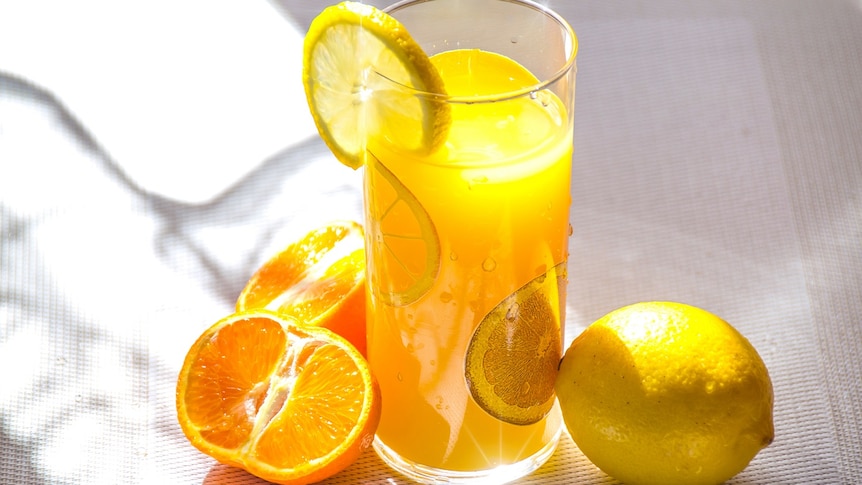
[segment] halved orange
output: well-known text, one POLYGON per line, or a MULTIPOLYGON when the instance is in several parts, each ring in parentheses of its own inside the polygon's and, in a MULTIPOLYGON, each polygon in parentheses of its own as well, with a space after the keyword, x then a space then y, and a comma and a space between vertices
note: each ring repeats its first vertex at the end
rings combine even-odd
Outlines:
POLYGON ((365 360, 350 343, 327 329, 300 325, 294 320, 263 309, 233 314, 221 320, 204 332, 190 348, 178 377, 176 400, 178 420, 185 435, 196 448, 223 463, 241 468, 263 479, 277 483, 296 485, 317 482, 346 468, 371 444, 379 420, 380 406, 379 390, 365 360))
POLYGON ((366 277, 363 227, 356 222, 336 221, 312 230, 264 263, 249 280, 239 296, 236 305, 236 311, 251 309, 266 309, 295 318, 304 324, 325 327, 337 333, 349 341, 364 355, 366 350, 365 319, 365 297, 366 277))

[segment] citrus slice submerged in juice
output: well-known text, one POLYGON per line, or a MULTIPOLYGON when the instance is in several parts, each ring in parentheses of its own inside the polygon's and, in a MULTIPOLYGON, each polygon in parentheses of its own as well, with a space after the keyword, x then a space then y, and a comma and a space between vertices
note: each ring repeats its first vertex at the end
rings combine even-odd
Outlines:
POLYGON ((366 168, 369 186, 366 196, 374 212, 368 219, 368 231, 371 244, 379 246, 382 250, 383 258, 376 258, 370 275, 374 280, 372 287, 377 298, 389 305, 401 306, 411 303, 422 297, 433 284, 440 267, 440 249, 435 227, 426 211, 415 197, 390 171, 371 155, 366 168))
POLYGON ((519 425, 532 424, 545 417, 555 403, 554 387, 557 369, 562 355, 562 340, 559 311, 560 291, 566 284, 566 264, 562 263, 549 272, 538 277, 505 299, 484 317, 471 338, 465 360, 466 380, 472 396, 486 412, 505 422, 519 425))

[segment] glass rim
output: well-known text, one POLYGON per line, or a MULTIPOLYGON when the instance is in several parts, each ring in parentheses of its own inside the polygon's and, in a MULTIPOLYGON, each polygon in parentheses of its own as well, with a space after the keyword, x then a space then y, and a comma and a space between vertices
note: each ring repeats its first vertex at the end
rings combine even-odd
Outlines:
MULTIPOLYGON (((395 85, 412 92, 417 96, 428 98, 440 102, 459 104, 471 104, 503 101, 521 97, 546 89, 567 75, 574 68, 578 50, 578 40, 573 28, 563 17, 553 10, 532 0, 496 0, 506 3, 519 4, 537 11, 547 16, 559 25, 565 34, 566 48, 570 50, 563 65, 551 75, 535 84, 515 90, 484 95, 456 96, 427 91, 407 86, 376 71, 374 73, 395 85)), ((436 0, 401 0, 382 9, 387 15, 408 6, 435 1, 436 0)))

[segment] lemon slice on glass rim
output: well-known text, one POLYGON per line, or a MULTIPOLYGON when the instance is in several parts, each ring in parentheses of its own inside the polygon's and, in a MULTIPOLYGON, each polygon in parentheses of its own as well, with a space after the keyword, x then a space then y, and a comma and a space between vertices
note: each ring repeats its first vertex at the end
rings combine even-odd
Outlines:
POLYGON ((313 20, 305 37, 303 57, 303 85, 310 110, 321 137, 340 162, 355 169, 363 165, 366 146, 370 139, 383 140, 399 149, 421 154, 434 152, 445 140, 450 121, 449 107, 440 95, 445 95, 443 81, 426 54, 398 20, 370 5, 348 1, 326 8, 313 20))

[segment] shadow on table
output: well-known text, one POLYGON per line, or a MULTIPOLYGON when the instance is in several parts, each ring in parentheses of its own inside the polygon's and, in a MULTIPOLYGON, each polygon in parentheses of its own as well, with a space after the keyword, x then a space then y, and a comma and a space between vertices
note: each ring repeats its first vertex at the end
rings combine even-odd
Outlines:
MULTIPOLYGON (((611 485, 620 483, 606 475, 587 461, 568 437, 564 436, 554 454, 546 464, 532 474, 512 483, 516 485, 540 485, 550 483, 566 484, 571 483, 599 485, 611 485)), ((386 466, 373 450, 367 450, 355 463, 329 479, 318 482, 322 485, 329 484, 348 484, 361 483, 365 485, 409 485, 415 483, 386 466)), ((214 464, 201 485, 265 485, 269 483, 240 469, 221 464, 214 464)))
MULTIPOLYGON (((188 301, 181 295, 166 303, 159 278, 194 282, 201 287, 188 289, 191 295, 205 294, 229 308, 275 234, 308 212, 308 192, 343 205, 359 196, 339 177, 329 177, 318 186, 303 187, 298 172, 317 180, 316 159, 327 150, 316 136, 272 156, 228 190, 206 204, 186 204, 143 191, 50 91, 0 70, 0 101, 5 111, 0 121, 4 157, 0 166, 0 178, 24 189, 0 194, 0 342, 5 364, 20 359, 15 369, 4 368, 0 384, 0 482, 37 485, 75 476, 86 484, 113 473, 117 483, 131 483, 140 476, 141 456, 148 393, 163 385, 172 388, 176 371, 148 347, 149 330, 141 327, 188 301), (42 148, 59 143, 55 152, 42 148)), ((171 412, 152 411, 157 442, 171 443, 183 438, 171 412)), ((151 337, 162 342, 172 336, 159 334, 151 337)), ((165 403, 148 403, 160 411, 165 403)))
MULTIPOLYGON (((329 479, 318 482, 322 485, 332 483, 360 483, 365 484, 396 485, 413 483, 386 467, 373 450, 368 450, 359 457, 357 461, 347 468, 329 479)), ((270 483, 254 476, 240 469, 221 464, 214 464, 201 485, 266 485, 270 483)))
POLYGON ((37 445, 26 440, 20 440, 16 439, 9 434, 6 428, 5 420, 0 415, 0 470, 17 470, 14 476, 26 477, 28 485, 40 485, 49 483, 47 479, 41 475, 34 456, 34 451, 38 449, 37 445))

